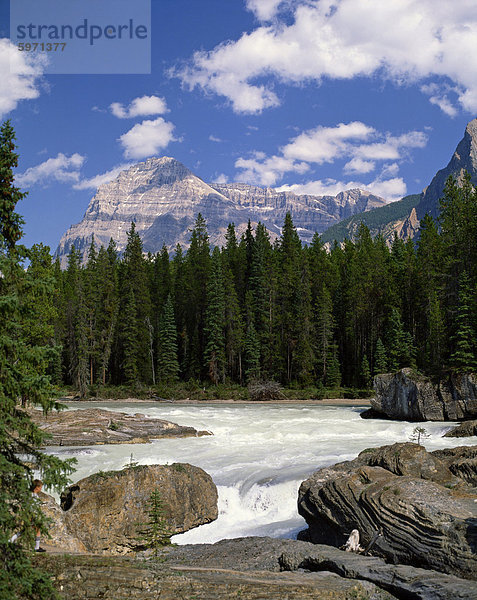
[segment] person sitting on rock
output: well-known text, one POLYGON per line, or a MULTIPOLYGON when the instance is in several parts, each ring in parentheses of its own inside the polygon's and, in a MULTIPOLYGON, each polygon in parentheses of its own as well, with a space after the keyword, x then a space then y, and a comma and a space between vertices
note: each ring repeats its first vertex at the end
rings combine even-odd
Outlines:
MULTIPOLYGON (((38 502, 42 502, 39 498, 39 494, 42 490, 43 484, 42 480, 36 479, 32 482, 30 489, 34 498, 38 502)), ((41 538, 41 534, 40 529, 37 529, 35 539, 35 549, 34 547, 35 552, 46 552, 46 550, 40 546, 41 538)))
MULTIPOLYGON (((43 486, 43 482, 38 479, 34 479, 30 487, 30 491, 32 492, 32 495, 36 502, 41 502, 38 495, 41 491, 43 486)), ((35 544, 35 552, 45 552, 47 551, 40 546, 41 539, 41 535, 40 529, 36 529, 35 544)), ((16 533, 8 540, 12 543, 16 543, 21 534, 22 533, 16 533)))

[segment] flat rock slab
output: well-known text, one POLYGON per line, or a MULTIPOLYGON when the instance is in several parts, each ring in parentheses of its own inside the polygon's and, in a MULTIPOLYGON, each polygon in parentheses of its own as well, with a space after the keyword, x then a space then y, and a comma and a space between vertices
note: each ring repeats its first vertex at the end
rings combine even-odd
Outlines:
POLYGON ((160 561, 141 561, 119 557, 105 559, 78 556, 56 557, 36 557, 35 563, 52 573, 54 582, 63 597, 73 600, 95 599, 114 600, 212 600, 236 599, 245 600, 347 600, 355 599, 380 600, 394 600, 394 596, 370 583, 342 578, 330 572, 312 573, 279 573, 263 571, 241 571, 237 569, 206 568, 181 566, 176 568, 160 561))
POLYGON ((121 412, 110 411, 102 409, 85 409, 52 412, 45 416, 39 411, 32 411, 32 417, 42 430, 48 433, 52 437, 45 441, 45 445, 52 446, 84 446, 105 444, 140 443, 147 443, 154 439, 178 437, 196 437, 212 434, 206 431, 198 431, 192 427, 182 426, 162 419, 150 418, 143 414, 138 413, 131 415, 121 412))
POLYGON ((313 544, 308 542, 267 538, 252 537, 219 541, 214 544, 187 545, 165 550, 162 558, 167 565, 182 568, 186 565, 190 568, 209 568, 236 569, 244 572, 257 571, 294 571, 298 577, 304 577, 303 569, 308 571, 333 573, 349 580, 371 583, 388 592, 393 597, 420 600, 466 600, 477 599, 477 582, 463 579, 450 575, 406 565, 392 565, 377 557, 366 556, 345 552, 330 546, 313 544))

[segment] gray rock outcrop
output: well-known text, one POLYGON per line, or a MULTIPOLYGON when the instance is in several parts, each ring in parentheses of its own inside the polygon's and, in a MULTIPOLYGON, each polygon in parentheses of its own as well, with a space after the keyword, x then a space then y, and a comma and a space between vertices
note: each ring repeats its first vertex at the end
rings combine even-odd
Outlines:
POLYGON ((140 534, 148 520, 147 512, 150 495, 155 489, 159 490, 164 506, 164 517, 171 534, 180 533, 217 519, 217 489, 210 476, 199 468, 188 464, 176 463, 171 465, 157 465, 130 467, 122 470, 95 474, 79 481, 68 488, 61 494, 61 506, 64 511, 64 522, 69 533, 83 544, 89 552, 112 555, 128 553, 141 545, 140 534))
POLYGON ((373 552, 394 562, 432 569, 466 578, 477 578, 477 495, 465 479, 458 477, 450 468, 456 457, 441 460, 438 455, 427 453, 424 448, 413 444, 395 444, 391 446, 363 451, 356 459, 319 470, 302 484, 299 491, 298 510, 308 523, 307 537, 314 543, 330 543, 338 546, 343 544, 348 533, 355 528, 359 530, 363 547, 367 546, 377 531, 382 533, 373 546, 373 552))
POLYGON ((471 420, 473 421, 468 421, 461 423, 446 433, 443 437, 471 437, 477 435, 477 420, 471 420))
POLYGON ((191 427, 183 426, 161 419, 149 418, 145 414, 138 413, 131 415, 122 412, 110 411, 102 409, 86 409, 82 410, 54 411, 45 416, 41 411, 31 411, 32 418, 40 428, 51 436, 44 441, 45 445, 82 446, 105 444, 138 443, 147 443, 153 439, 177 437, 195 437, 212 434, 205 431, 198 431, 191 427))
POLYGON ((145 251, 158 252, 163 245, 171 249, 178 243, 187 248, 190 240, 190 230, 200 212, 206 220, 212 245, 224 245, 228 223, 234 223, 239 236, 245 231, 249 219, 254 226, 259 221, 265 224, 273 240, 280 234, 286 212, 291 212, 301 238, 309 243, 315 232, 321 233, 330 225, 349 215, 386 205, 386 201, 368 192, 356 189, 340 193, 336 196, 300 196, 292 193, 242 184, 207 184, 178 161, 169 157, 148 159, 123 171, 111 182, 100 186, 91 201, 81 222, 71 226, 61 239, 56 253, 60 258, 62 266, 66 266, 66 258, 73 245, 85 258, 93 235, 97 245, 107 246, 111 238, 115 241, 119 252, 123 251, 127 242, 127 233, 133 221, 142 240, 145 251))
POLYGON ((296 540, 251 537, 219 541, 214 544, 203 544, 169 547, 160 552, 159 561, 140 561, 124 557, 111 557, 100 560, 89 557, 68 557, 67 561, 59 557, 52 561, 48 555, 40 557, 46 568, 52 572, 57 586, 69 600, 97 597, 113 600, 130 599, 146 600, 159 598, 169 600, 180 598, 267 600, 287 599, 292 600, 349 600, 353 599, 390 600, 394 598, 418 600, 477 600, 477 583, 452 576, 404 565, 389 565, 379 558, 362 556, 344 552, 330 546, 318 545, 296 540))
POLYGON ((374 378, 375 397, 371 398, 371 409, 375 415, 382 415, 392 419, 414 421, 453 421, 467 419, 477 416, 477 378, 475 374, 461 374, 451 376, 448 380, 435 384, 428 378, 417 373, 411 369, 407 368, 394 373, 378 375, 374 378))

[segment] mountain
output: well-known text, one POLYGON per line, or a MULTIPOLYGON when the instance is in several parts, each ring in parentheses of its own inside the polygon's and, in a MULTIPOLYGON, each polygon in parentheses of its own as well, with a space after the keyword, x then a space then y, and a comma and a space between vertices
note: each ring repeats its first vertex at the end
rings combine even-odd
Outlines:
POLYGON ((279 235, 287 212, 291 213, 301 239, 306 242, 310 242, 315 231, 322 233, 326 228, 351 215, 386 205, 385 200, 368 192, 357 189, 342 192, 335 197, 303 195, 244 184, 207 184, 174 158, 163 157, 149 159, 124 170, 111 182, 100 186, 91 201, 81 222, 70 227, 62 237, 56 253, 64 267, 72 245, 85 257, 93 235, 97 244, 107 246, 112 237, 115 241, 119 251, 124 250, 127 242, 127 233, 133 221, 142 240, 145 251, 156 252, 164 245, 172 250, 178 242, 187 248, 192 227, 199 212, 206 220, 212 245, 224 245, 227 225, 233 222, 239 235, 245 231, 249 219, 254 226, 260 221, 266 226, 273 240, 279 235))
POLYGON ((370 228, 372 236, 381 234, 391 243, 395 233, 403 239, 412 238, 419 234, 419 222, 427 212, 436 218, 439 213, 439 201, 442 196, 446 181, 450 175, 454 176, 458 182, 462 182, 466 170, 471 176, 472 183, 477 186, 477 118, 467 124, 463 138, 459 143, 451 159, 446 167, 438 171, 427 188, 420 194, 408 196, 401 200, 370 211, 362 215, 355 215, 329 228, 321 237, 326 243, 341 242, 346 238, 352 238, 355 234, 361 221, 370 228))

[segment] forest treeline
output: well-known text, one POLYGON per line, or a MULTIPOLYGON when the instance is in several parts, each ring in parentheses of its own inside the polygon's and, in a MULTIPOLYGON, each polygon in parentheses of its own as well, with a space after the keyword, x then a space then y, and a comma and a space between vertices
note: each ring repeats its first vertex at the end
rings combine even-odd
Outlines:
POLYGON ((248 228, 238 240, 233 223, 228 228, 224 248, 210 248, 205 220, 199 215, 191 232, 188 252, 177 246, 171 258, 166 248, 155 254, 145 254, 133 222, 126 249, 120 258, 112 240, 107 248, 91 245, 85 265, 74 247, 69 255, 67 268, 63 272, 57 259, 54 263, 46 246, 33 246, 29 270, 40 279, 53 278, 54 292, 27 298, 31 343, 49 343, 51 354, 48 369, 55 382, 69 384, 85 393, 91 384, 149 384, 182 380, 245 383, 258 379, 298 385, 369 387, 374 374, 411 366, 438 379, 448 373, 474 370, 477 362, 477 197, 468 176, 460 187, 454 179, 447 181, 438 222, 428 215, 422 220, 419 241, 395 239, 390 248, 381 235, 372 240, 368 229, 362 224, 355 239, 327 250, 317 234, 309 246, 302 245, 289 213, 286 217, 281 235, 273 244, 263 224, 248 228))

